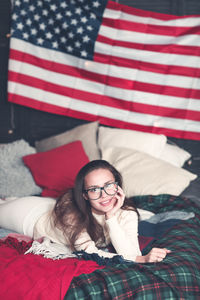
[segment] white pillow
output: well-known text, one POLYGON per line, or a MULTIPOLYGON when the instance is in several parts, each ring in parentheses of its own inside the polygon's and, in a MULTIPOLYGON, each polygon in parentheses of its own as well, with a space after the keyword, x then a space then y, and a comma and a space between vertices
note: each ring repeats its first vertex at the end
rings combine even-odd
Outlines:
POLYGON ((180 195, 185 188, 189 185, 190 181, 195 179, 198 176, 194 174, 181 168, 176 167, 168 163, 144 153, 138 151, 125 148, 111 147, 103 150, 102 155, 102 159, 106 160, 116 167, 117 170, 122 174, 123 178, 125 192, 128 197, 139 195, 145 195, 149 194, 154 195, 163 194, 180 195))
POLYGON ((167 142, 167 137, 161 134, 148 133, 137 131, 125 129, 112 128, 100 126, 99 128, 98 143, 101 151, 106 148, 111 147, 122 147, 126 148, 133 149, 146 153, 160 159, 168 162, 177 167, 182 167, 187 160, 191 157, 191 154, 183 149, 175 145, 169 144, 167 142))
POLYGON ((133 149, 144 152, 151 155, 155 157, 160 157, 161 153, 162 153, 167 140, 166 136, 157 134, 147 133, 132 130, 115 128, 111 128, 107 127, 99 126, 98 144, 102 152, 105 148, 112 147, 122 147, 126 148, 133 149))
POLYGON ((191 154, 185 150, 175 145, 170 144, 166 143, 160 157, 161 159, 170 163, 178 167, 182 167, 187 160, 191 157, 191 154))

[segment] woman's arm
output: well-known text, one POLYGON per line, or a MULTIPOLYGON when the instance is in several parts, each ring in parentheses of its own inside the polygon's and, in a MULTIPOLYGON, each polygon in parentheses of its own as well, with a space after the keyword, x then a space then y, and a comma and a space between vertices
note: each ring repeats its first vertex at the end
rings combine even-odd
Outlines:
POLYGON ((137 256, 136 258, 136 262, 141 263, 145 263, 160 262, 165 258, 168 253, 171 253, 171 251, 165 248, 153 248, 147 255, 143 256, 137 256))
POLYGON ((121 212, 121 219, 118 220, 116 216, 119 210, 124 202, 124 195, 123 190, 119 187, 119 192, 116 197, 116 204, 111 211, 110 211, 105 215, 106 221, 109 231, 111 241, 117 253, 121 255, 126 259, 132 260, 136 262, 141 263, 159 262, 163 260, 166 256, 171 251, 165 248, 163 249, 157 248, 153 248, 146 256, 142 256, 140 251, 138 239, 138 217, 136 212, 130 210, 125 212, 125 210, 121 212))
POLYGON ((82 232, 77 240, 76 239, 75 248, 78 252, 79 251, 83 250, 84 251, 91 254, 94 253, 98 254, 99 256, 107 258, 111 258, 117 255, 116 253, 107 252, 97 248, 94 241, 91 238, 87 232, 85 231, 86 232, 82 232))
POLYGON ((114 216, 106 221, 106 223, 108 230, 111 242, 113 246, 118 254, 123 256, 126 259, 130 260, 135 261, 137 256, 141 255, 138 239, 138 217, 135 211, 130 211, 132 210, 127 211, 123 211, 121 210, 120 214, 117 215, 119 216, 114 216))
POLYGON ((125 197, 123 190, 119 186, 118 192, 115 196, 116 200, 115 204, 111 210, 105 214, 106 223, 111 241, 112 244, 118 254, 123 256, 126 259, 135 261, 136 257, 141 254, 139 246, 138 237, 138 217, 136 212, 132 210, 120 210, 123 205, 125 197))

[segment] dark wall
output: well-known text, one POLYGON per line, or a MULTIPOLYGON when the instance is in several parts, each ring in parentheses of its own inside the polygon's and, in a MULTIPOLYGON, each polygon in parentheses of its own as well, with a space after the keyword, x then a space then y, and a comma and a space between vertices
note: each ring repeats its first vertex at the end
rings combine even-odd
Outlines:
POLYGON ((10 131, 13 126, 11 124, 11 108, 9 104, 7 102, 7 79, 8 59, 9 43, 10 21, 10 2, 5 0, 1 0, 0 3, 0 142, 6 140, 8 135, 9 135, 9 129, 10 131))
MULTIPOLYGON (((18 139, 23 138, 33 144, 35 140, 39 140, 46 137, 62 132, 77 125, 85 123, 85 121, 61 116, 39 111, 21 106, 8 103, 7 100, 7 75, 8 63, 9 43, 9 39, 8 35, 10 31, 10 16, 11 6, 9 0, 0 0, 0 143, 7 143, 18 139)), ((164 13, 177 15, 200 14, 200 0, 120 0, 118 2, 138 8, 164 13)), ((196 157, 200 157, 200 143, 196 141, 191 141, 171 139, 179 145, 192 153, 196 157)))
POLYGON ((180 15, 200 14, 200 1, 198 0, 118 0, 120 1, 115 1, 117 2, 131 6, 135 7, 136 8, 143 9, 151 11, 169 14, 177 15, 182 16, 180 15))

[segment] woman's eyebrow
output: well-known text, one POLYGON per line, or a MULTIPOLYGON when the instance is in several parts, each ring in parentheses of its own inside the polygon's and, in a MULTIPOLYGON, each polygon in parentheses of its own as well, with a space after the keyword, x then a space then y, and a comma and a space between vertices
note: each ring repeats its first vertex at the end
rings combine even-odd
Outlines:
MULTIPOLYGON (((94 188, 103 187, 99 185, 92 185, 90 186, 86 189, 94 188)), ((114 180, 110 180, 106 182, 102 185, 104 186, 109 183, 114 182, 114 180)))
POLYGON ((87 188, 88 189, 93 188, 97 188, 101 186, 96 185, 92 185, 87 188))

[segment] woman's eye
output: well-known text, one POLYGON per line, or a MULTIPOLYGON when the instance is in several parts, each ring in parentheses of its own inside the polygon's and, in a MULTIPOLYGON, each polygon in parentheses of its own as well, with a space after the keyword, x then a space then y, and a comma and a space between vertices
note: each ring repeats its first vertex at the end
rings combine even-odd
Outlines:
POLYGON ((114 184, 112 183, 108 183, 108 185, 107 183, 105 187, 108 188, 113 188, 114 186, 114 184))
POLYGON ((95 193, 99 191, 99 189, 97 188, 93 188, 89 190, 90 192, 95 193))

